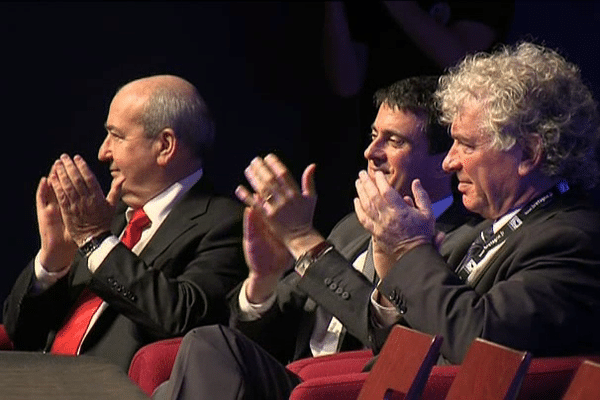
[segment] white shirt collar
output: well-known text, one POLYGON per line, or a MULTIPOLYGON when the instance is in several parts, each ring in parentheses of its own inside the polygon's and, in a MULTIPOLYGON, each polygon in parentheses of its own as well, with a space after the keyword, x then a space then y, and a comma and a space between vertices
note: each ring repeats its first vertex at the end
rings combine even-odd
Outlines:
MULTIPOLYGON (((147 202, 143 207, 143 209, 148 216, 152 224, 155 225, 163 221, 180 198, 193 186, 200 180, 203 174, 203 170, 200 169, 179 181, 173 184, 169 187, 147 202)), ((134 210, 129 206, 126 212, 127 222, 131 217, 134 210)))

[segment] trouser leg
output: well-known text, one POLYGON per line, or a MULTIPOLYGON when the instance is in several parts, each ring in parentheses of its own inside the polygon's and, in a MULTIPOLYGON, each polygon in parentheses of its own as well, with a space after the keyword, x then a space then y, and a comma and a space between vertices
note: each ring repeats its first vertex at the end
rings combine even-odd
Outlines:
POLYGON ((287 369, 258 345, 237 331, 221 326, 198 327, 185 335, 177 355, 169 381, 161 388, 161 394, 154 397, 181 400, 210 400, 214 399, 227 400, 281 400, 288 399, 293 388, 300 382, 299 378, 287 369))

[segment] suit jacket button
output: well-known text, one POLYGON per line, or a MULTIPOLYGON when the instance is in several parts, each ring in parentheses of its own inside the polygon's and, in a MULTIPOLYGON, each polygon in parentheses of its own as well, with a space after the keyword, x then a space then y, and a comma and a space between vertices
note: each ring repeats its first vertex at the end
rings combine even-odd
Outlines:
POLYGON ((348 300, 350 298, 350 294, 348 292, 344 291, 341 296, 343 298, 341 299, 348 300))
POLYGON ((340 295, 344 292, 342 288, 340 287, 338 287, 335 292, 336 294, 340 295))
POLYGON ((330 290, 335 291, 338 287, 338 285, 334 282, 332 282, 329 286, 330 290))
POLYGON ((325 278, 324 281, 325 285, 329 286, 332 282, 332 279, 330 278, 325 278))

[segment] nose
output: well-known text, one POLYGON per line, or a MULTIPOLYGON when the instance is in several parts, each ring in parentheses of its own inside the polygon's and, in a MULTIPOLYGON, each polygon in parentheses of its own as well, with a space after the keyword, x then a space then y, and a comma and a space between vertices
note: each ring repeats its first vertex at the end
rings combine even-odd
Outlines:
POLYGON ((107 135, 104 140, 99 149, 98 156, 99 161, 100 161, 104 162, 109 160, 110 158, 110 135, 107 134, 107 135))
POLYGON ((455 172, 460 169, 460 164, 456 148, 454 143, 447 154, 442 163, 442 167, 444 171, 448 173, 455 172))
POLYGON ((370 160, 380 160, 385 158, 385 152, 383 148, 384 140, 383 141, 379 134, 378 136, 374 138, 364 151, 364 155, 365 159, 370 160))

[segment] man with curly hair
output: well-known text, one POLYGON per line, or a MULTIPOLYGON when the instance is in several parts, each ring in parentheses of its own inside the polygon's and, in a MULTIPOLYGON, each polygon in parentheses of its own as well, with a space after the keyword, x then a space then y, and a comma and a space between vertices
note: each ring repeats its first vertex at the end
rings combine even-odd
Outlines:
MULTIPOLYGON (((399 323, 420 331, 443 336, 442 362, 460 364, 473 340, 478 337, 518 349, 530 351, 534 356, 554 356, 600 353, 600 337, 597 333, 600 317, 600 215, 584 192, 597 182, 598 172, 594 152, 600 131, 597 107, 588 88, 583 84, 577 67, 552 50, 527 42, 513 47, 506 47, 494 53, 469 56, 442 78, 436 94, 444 122, 450 125, 453 144, 443 162, 444 170, 457 176, 460 195, 466 208, 484 218, 483 222, 463 225, 447 234, 441 246, 436 246, 435 218, 428 193, 418 178, 412 181, 412 197, 402 196, 388 181, 382 171, 360 172, 356 185, 358 196, 355 200, 357 219, 372 236, 374 265, 380 280, 372 299, 382 307, 396 312, 399 323)), ((240 395, 236 398, 284 399, 289 382, 272 379, 267 391, 258 380, 253 384, 268 394, 256 397, 240 395)), ((370 319, 368 330, 374 352, 381 348, 392 327, 370 319)), ((268 379, 262 364, 253 364, 268 379)))
MULTIPOLYGON (((432 245, 434 232, 428 195, 417 179, 412 183, 415 204, 408 204, 389 187, 381 175, 360 174, 355 205, 359 220, 374 236, 374 261, 378 268, 388 271, 378 288, 381 302, 396 307, 406 325, 418 330, 444 336, 441 354, 450 363, 461 363, 472 340, 478 337, 515 348, 530 351, 535 356, 553 356, 596 353, 600 351, 600 336, 596 335, 600 314, 600 219, 598 213, 584 192, 597 182, 598 172, 594 151, 599 133, 597 106, 588 88, 583 84, 577 67, 552 50, 530 43, 522 43, 512 47, 506 47, 492 54, 480 54, 468 57, 441 79, 437 94, 444 122, 450 124, 453 144, 443 163, 445 171, 457 174, 459 191, 465 208, 486 218, 479 226, 465 225, 447 236, 441 252, 432 245)), ((374 327, 375 334, 382 344, 389 330, 374 327)))

